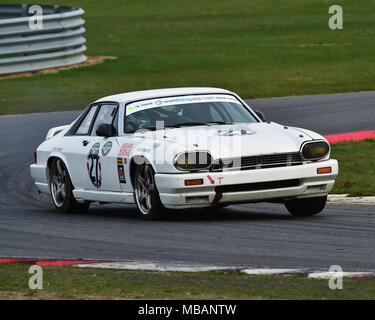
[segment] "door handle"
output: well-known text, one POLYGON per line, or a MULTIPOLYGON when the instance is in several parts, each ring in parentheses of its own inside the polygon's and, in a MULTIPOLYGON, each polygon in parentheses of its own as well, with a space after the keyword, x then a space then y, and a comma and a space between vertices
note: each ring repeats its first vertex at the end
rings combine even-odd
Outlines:
POLYGON ((82 142, 83 146, 87 146, 89 143, 89 141, 87 140, 83 140, 82 142))

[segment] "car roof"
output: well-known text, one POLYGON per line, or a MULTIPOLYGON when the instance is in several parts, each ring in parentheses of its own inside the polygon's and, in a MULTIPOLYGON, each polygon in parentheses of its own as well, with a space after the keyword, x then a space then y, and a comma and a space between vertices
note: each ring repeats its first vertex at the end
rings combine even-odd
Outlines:
POLYGON ((187 87, 183 88, 173 88, 161 89, 138 91, 130 92, 113 95, 104 97, 97 100, 94 102, 112 101, 120 103, 126 103, 134 101, 163 97, 178 96, 183 95, 206 94, 233 94, 229 91, 224 89, 217 88, 201 87, 187 87))

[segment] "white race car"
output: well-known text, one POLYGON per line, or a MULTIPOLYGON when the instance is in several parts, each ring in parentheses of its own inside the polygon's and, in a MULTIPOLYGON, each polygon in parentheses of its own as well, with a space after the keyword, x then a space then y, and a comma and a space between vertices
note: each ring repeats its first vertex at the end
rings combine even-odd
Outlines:
POLYGON ((90 104, 71 125, 50 129, 45 140, 38 148, 35 154, 35 163, 29 167, 38 191, 51 194, 54 205, 61 213, 86 210, 91 202, 136 204, 141 217, 152 219, 159 217, 169 209, 179 209, 213 207, 218 208, 237 203, 245 203, 266 201, 284 203, 291 214, 298 216, 314 215, 322 211, 326 203, 328 193, 332 188, 338 172, 338 162, 330 158, 330 145, 322 136, 309 130, 285 126, 265 120, 262 113, 253 110, 235 93, 223 89, 211 88, 177 88, 132 92, 105 97, 90 104))

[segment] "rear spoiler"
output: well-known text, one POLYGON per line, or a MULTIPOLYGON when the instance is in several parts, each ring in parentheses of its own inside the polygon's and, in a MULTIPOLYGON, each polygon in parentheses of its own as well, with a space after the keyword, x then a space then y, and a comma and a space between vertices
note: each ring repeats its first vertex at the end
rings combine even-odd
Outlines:
POLYGON ((62 126, 51 128, 48 132, 45 139, 49 139, 58 134, 68 127, 68 125, 64 125, 66 126, 62 126))

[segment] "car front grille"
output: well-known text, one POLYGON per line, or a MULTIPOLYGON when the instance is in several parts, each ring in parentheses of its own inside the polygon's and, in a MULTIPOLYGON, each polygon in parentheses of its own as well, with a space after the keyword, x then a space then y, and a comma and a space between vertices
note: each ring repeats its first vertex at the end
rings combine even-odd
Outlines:
POLYGON ((212 165, 211 171, 216 172, 236 170, 245 170, 260 169, 289 166, 302 165, 303 161, 299 152, 295 153, 291 153, 275 154, 256 156, 252 156, 237 158, 221 159, 212 165))

